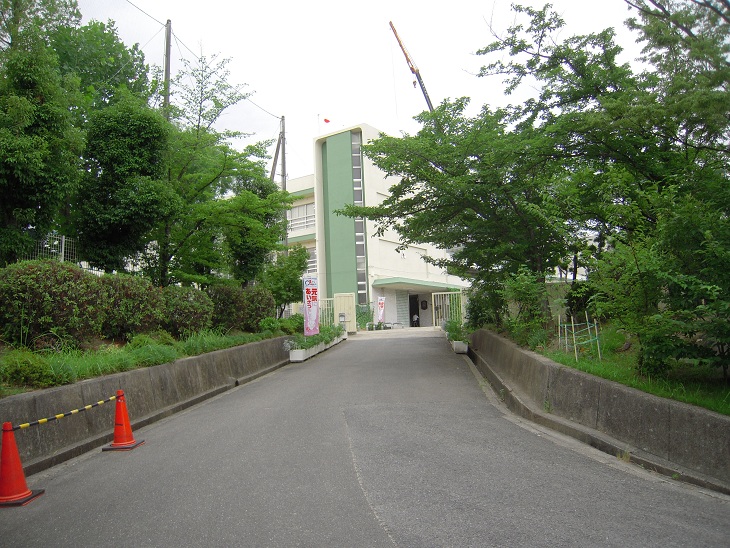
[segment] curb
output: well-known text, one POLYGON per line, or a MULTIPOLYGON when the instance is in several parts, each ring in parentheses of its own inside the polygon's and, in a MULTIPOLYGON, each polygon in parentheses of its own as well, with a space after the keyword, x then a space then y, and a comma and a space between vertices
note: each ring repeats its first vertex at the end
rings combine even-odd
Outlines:
POLYGON ((468 356, 472 371, 475 375, 487 382, 494 394, 506 407, 511 412, 534 423, 568 436, 608 454, 613 456, 628 455, 629 462, 672 479, 730 495, 730 486, 720 481, 683 468, 662 458, 629 445, 595 430, 540 410, 531 400, 511 387, 498 375, 484 358, 476 354, 470 349, 468 356), (476 366, 476 360, 480 361, 485 370, 486 375, 476 366))

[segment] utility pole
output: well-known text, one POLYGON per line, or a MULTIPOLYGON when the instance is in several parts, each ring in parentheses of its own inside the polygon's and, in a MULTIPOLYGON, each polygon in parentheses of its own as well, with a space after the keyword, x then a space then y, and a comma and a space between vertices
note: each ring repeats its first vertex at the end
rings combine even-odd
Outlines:
POLYGON ((286 157, 285 144, 286 140, 285 129, 285 118, 283 115, 280 119, 280 133, 278 138, 271 169, 270 176, 270 180, 273 182, 275 178, 276 167, 278 163, 280 151, 282 156, 281 167, 282 170, 281 175, 281 189, 286 192, 286 157))
MULTIPOLYGON (((281 153, 281 190, 286 192, 286 139, 285 116, 280 117, 280 132, 275 151, 270 176, 270 180, 274 182, 280 151, 281 153)), ((284 253, 288 255, 288 226, 284 236, 284 253)))
POLYGON ((163 109, 165 117, 169 122, 170 118, 169 106, 170 100, 170 69, 171 63, 170 59, 171 55, 171 21, 169 18, 166 23, 165 44, 164 75, 164 82, 163 109))
POLYGON ((283 115, 281 118, 281 141, 282 159, 281 163, 282 167, 281 180, 281 187, 283 191, 286 191, 286 141, 285 118, 283 115))

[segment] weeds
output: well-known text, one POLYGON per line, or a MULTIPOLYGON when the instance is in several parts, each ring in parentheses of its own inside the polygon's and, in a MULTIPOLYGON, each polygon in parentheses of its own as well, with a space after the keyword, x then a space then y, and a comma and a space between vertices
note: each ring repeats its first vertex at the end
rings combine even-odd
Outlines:
POLYGON ((167 332, 158 332, 134 337, 129 343, 123 346, 108 344, 92 350, 82 350, 67 346, 55 351, 34 352, 10 349, 0 354, 0 397, 20 393, 28 390, 72 383, 76 381, 140 368, 169 363, 177 359, 246 344, 268 338, 273 335, 243 333, 227 334, 210 330, 195 334, 176 342, 167 332))
POLYGON ((643 375, 639 373, 637 365, 640 349, 636 343, 629 350, 623 350, 627 339, 622 332, 605 325, 601 334, 603 353, 601 361, 590 349, 580 354, 577 363, 573 354, 555 350, 546 350, 541 353, 557 363, 661 397, 683 402, 701 407, 726 415, 730 415, 730 386, 723 381, 721 373, 717 367, 707 366, 693 366, 679 363, 673 368, 660 376, 643 375))

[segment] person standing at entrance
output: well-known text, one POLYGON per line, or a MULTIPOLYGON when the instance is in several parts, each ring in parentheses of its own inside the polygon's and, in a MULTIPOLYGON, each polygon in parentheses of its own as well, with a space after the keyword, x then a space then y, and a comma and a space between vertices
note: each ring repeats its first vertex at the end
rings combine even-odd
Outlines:
POLYGON ((412 327, 420 327, 420 320, 418 314, 414 314, 412 318, 412 327))

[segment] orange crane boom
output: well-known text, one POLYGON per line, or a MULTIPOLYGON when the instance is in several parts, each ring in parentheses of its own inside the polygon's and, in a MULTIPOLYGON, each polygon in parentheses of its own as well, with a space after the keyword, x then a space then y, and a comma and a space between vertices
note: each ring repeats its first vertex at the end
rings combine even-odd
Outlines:
POLYGON ((416 77, 428 106, 430 112, 433 112, 433 107, 427 91, 424 84, 418 68, 412 60, 407 50, 403 44, 392 22, 389 22, 391 28, 406 59, 409 68, 416 77))

